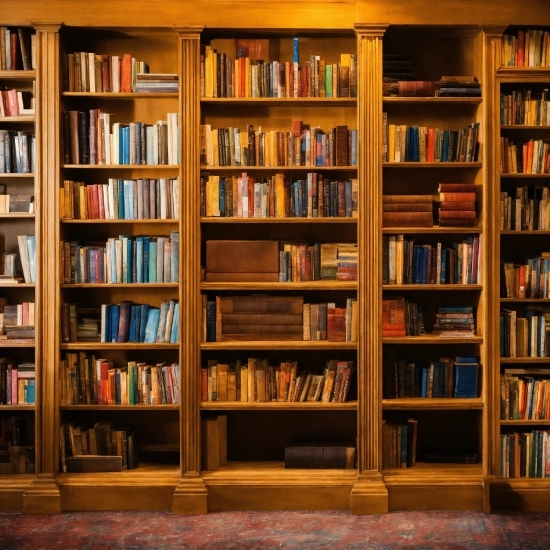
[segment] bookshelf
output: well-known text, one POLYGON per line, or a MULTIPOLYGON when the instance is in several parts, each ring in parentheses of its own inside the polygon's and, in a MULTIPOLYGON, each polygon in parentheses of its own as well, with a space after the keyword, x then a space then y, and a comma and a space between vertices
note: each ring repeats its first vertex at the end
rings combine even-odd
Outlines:
POLYGON ((35 478, 37 460, 36 449, 38 438, 36 405, 37 401, 37 375, 40 371, 41 341, 38 321, 41 311, 42 272, 36 261, 40 255, 41 185, 37 159, 39 152, 40 113, 35 106, 39 99, 36 88, 37 80, 36 58, 31 62, 31 35, 35 29, 23 27, 2 27, 3 40, 14 41, 14 54, 2 57, 0 73, 3 109, 0 124, 3 154, 0 181, 3 196, 1 225, 2 258, 1 267, 3 275, 0 279, 0 295, 2 299, 2 337, 0 341, 3 385, 0 409, 3 438, 0 447, 2 455, 2 472, 0 486, 2 509, 21 508, 22 493, 29 488, 35 478), (32 236, 34 243, 38 243, 38 249, 29 256, 28 248, 20 248, 20 243, 29 244, 27 238, 22 236, 32 236), (13 329, 23 325, 33 327, 33 334, 22 334, 14 339, 13 329), (22 260, 26 254, 26 264, 32 257, 33 271, 31 278, 29 268, 24 275, 22 260), (25 319, 12 315, 17 307, 21 315, 25 306, 25 319), (20 35, 23 39, 26 57, 23 65, 20 35))
POLYGON ((541 469, 545 469, 547 458, 543 454, 538 462, 529 458, 537 447, 537 435, 549 430, 546 413, 537 413, 536 394, 532 412, 524 411, 515 396, 519 385, 531 381, 538 386, 549 377, 545 374, 548 364, 543 328, 538 342, 532 342, 525 348, 525 331, 533 333, 532 322, 525 317, 544 315, 547 305, 546 293, 535 286, 520 290, 519 276, 511 280, 510 273, 524 271, 529 258, 539 258, 545 250, 546 222, 534 213, 532 222, 527 216, 528 206, 522 218, 518 211, 513 212, 513 219, 505 213, 506 203, 514 205, 536 203, 540 207, 540 196, 535 196, 535 189, 545 189, 548 184, 548 169, 539 169, 520 153, 531 142, 548 142, 549 125, 544 116, 532 116, 538 109, 524 107, 531 104, 529 94, 543 106, 540 96, 547 87, 549 67, 545 63, 535 62, 538 66, 523 65, 517 56, 517 50, 507 44, 509 36, 523 44, 524 60, 528 60, 530 50, 522 36, 548 30, 528 27, 509 27, 504 32, 500 51, 501 63, 496 72, 495 104, 500 105, 501 113, 496 112, 495 122, 500 140, 496 161, 501 169, 496 172, 494 191, 496 202, 500 207, 500 223, 496 228, 495 244, 498 248, 493 268, 500 281, 500 294, 495 296, 498 306, 493 309, 493 320, 497 327, 497 311, 503 325, 499 335, 500 368, 496 372, 494 383, 495 401, 495 430, 493 459, 495 478, 491 491, 493 508, 528 509, 546 510, 547 479, 541 479, 541 469), (512 154, 514 146, 519 150, 520 164, 515 166, 505 161, 519 158, 512 154), (508 332, 513 323, 516 330, 515 335, 508 332), (526 191, 525 200, 521 199, 522 190, 526 191), (506 319, 513 314, 517 319, 506 319))

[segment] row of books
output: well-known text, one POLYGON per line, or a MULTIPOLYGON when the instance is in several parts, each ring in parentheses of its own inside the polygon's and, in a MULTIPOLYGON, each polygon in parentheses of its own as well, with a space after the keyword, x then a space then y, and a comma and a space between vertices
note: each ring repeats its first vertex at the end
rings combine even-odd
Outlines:
POLYGON ((108 184, 90 184, 69 180, 64 180, 62 192, 60 198, 62 219, 179 219, 179 177, 154 179, 146 178, 128 180, 109 178, 108 184))
POLYGON ((433 196, 425 194, 403 195, 391 194, 393 195, 383 195, 382 204, 382 221, 383 227, 397 227, 401 226, 424 227, 431 227, 434 225, 433 216, 433 196))
POLYGON ((346 402, 354 370, 354 362, 334 359, 327 360, 325 367, 322 372, 298 369, 298 361, 287 361, 274 366, 266 359, 248 358, 246 362, 222 363, 214 360, 209 363, 207 367, 201 368, 201 401, 276 402, 346 402))
POLYGON ((35 340, 35 303, 26 301, 16 304, 9 304, 5 303, 1 309, 0 314, 0 339, 31 340, 35 340))
POLYGON ((503 297, 510 298, 550 298, 550 287, 549 283, 550 267, 550 252, 544 252, 538 257, 530 258, 521 263, 516 263, 508 261, 502 261, 502 268, 504 276, 503 297))
POLYGON ((550 312, 543 308, 534 308, 530 309, 526 308, 523 313, 524 317, 520 317, 522 312, 510 309, 502 309, 499 316, 500 328, 500 351, 501 357, 546 357, 550 355, 550 338, 547 334, 550 329, 550 312))
POLYGON ((382 311, 381 328, 383 337, 391 337, 420 336, 425 334, 423 307, 407 300, 403 297, 396 297, 389 299, 383 299, 382 304, 382 311))
POLYGON ((352 469, 356 467, 356 449, 354 445, 350 443, 330 443, 325 443, 294 445, 285 447, 285 468, 330 469, 352 469))
POLYGON ((382 469, 406 468, 414 466, 416 462, 418 431, 418 420, 410 418, 405 422, 394 423, 384 420, 382 426, 382 469))
POLYGON ((180 137, 178 113, 167 113, 167 121, 159 120, 151 124, 138 121, 126 123, 111 122, 111 114, 103 112, 100 108, 87 111, 63 111, 63 158, 65 164, 114 165, 179 165, 179 147, 180 137))
POLYGON ((502 92, 500 95, 500 125, 550 126, 550 92, 548 88, 541 90, 524 89, 514 90, 508 93, 502 92))
POLYGON ((173 231, 170 236, 139 236, 133 237, 121 234, 118 238, 110 238, 105 242, 61 241, 61 249, 63 253, 63 266, 62 277, 64 283, 109 283, 113 284, 136 283, 177 283, 179 279, 179 231, 173 231))
POLYGON ((550 477, 550 430, 529 430, 531 431, 520 432, 502 433, 500 436, 500 475, 504 478, 546 478, 550 477))
POLYGON ((30 92, 19 91, 16 89, 12 89, 10 90, 4 90, 0 92, 0 117, 15 117, 25 115, 35 115, 34 100, 30 92))
POLYGON ((479 133, 479 122, 471 123, 465 128, 457 130, 444 130, 437 128, 430 128, 422 126, 413 126, 390 124, 387 117, 387 112, 383 115, 383 162, 477 162, 479 149, 478 137, 479 133))
POLYGON ((501 137, 501 173, 505 174, 512 173, 539 174, 545 174, 550 173, 550 142, 541 140, 536 140, 532 139, 525 143, 515 142, 506 137, 501 137))
POLYGON ((0 214, 13 213, 34 213, 34 197, 30 195, 16 195, 0 194, 0 214))
POLYGON ((100 308, 78 308, 72 303, 64 303, 61 312, 62 342, 107 342, 122 343, 126 342, 147 343, 179 343, 179 302, 173 298, 157 307, 146 304, 137 304, 131 301, 124 301, 119 304, 102 304, 100 308))
POLYGON ((500 229, 520 231, 525 230, 546 230, 550 229, 550 211, 549 190, 547 186, 519 186, 514 188, 514 191, 500 191, 500 229))
POLYGON ((432 334, 438 334, 442 337, 460 337, 475 336, 475 325, 474 308, 470 306, 439 306, 438 311, 435 316, 435 322, 432 328, 432 334))
POLYGON ((3 356, 0 360, 0 405, 34 405, 36 400, 35 369, 35 364, 27 361, 20 362, 3 356))
POLYGON ((505 369, 500 381, 501 413, 500 420, 550 420, 550 368, 516 368, 514 369, 505 369))
POLYGON ((358 134, 356 129, 350 129, 345 124, 324 131, 319 127, 311 127, 298 120, 293 120, 291 131, 270 131, 254 130, 253 125, 248 124, 244 132, 236 127, 212 128, 210 124, 200 125, 200 154, 201 166, 312 166, 356 166, 358 155, 358 134))
POLYGON ((436 244, 415 244, 414 239, 406 240, 403 234, 397 235, 383 235, 383 264, 382 268, 383 278, 383 284, 480 284, 482 275, 482 257, 481 236, 476 235, 468 237, 460 242, 445 246, 440 242, 436 244))
POLYGON ((467 356, 443 357, 438 360, 429 361, 427 365, 419 365, 413 361, 397 359, 395 349, 385 347, 383 357, 383 395, 385 399, 422 397, 423 398, 476 398, 478 392, 479 358, 475 356, 467 356))
POLYGON ((501 46, 502 58, 501 62, 503 66, 550 66, 550 37, 548 31, 544 31, 540 29, 519 29, 514 34, 510 33, 503 34, 501 46))
MULTIPOLYGON (((430 80, 407 80, 391 79, 392 83, 384 95, 395 95, 401 97, 481 97, 481 87, 475 76, 442 76, 440 80, 436 81, 430 80)), ((386 79, 386 83, 390 84, 390 79, 386 79)))
POLYGON ((115 471, 135 469, 137 465, 137 447, 135 443, 135 430, 131 427, 119 427, 110 421, 98 421, 92 426, 85 425, 81 426, 75 423, 63 423, 60 428, 60 453, 61 471, 66 472, 93 471, 115 471), (104 457, 111 457, 111 460, 105 460, 104 457))
POLYGON ((140 361, 127 361, 123 366, 118 366, 111 360, 82 352, 67 352, 61 363, 62 389, 61 405, 87 404, 92 405, 154 405, 179 403, 179 365, 162 363, 152 364, 140 361))
POLYGON ((113 92, 130 93, 136 91, 136 78, 138 73, 149 73, 149 68, 146 62, 138 61, 130 54, 126 53, 122 55, 97 54, 92 52, 74 52, 62 55, 62 75, 64 86, 64 91, 73 92, 113 92))
POLYGON ((36 68, 36 34, 29 29, 21 28, 11 28, 3 26, 0 29, 0 70, 30 70, 36 68))
POLYGON ((36 165, 36 140, 34 135, 28 132, 0 129, 0 173, 34 173, 36 165))
POLYGON ((202 172, 201 177, 201 216, 212 217, 231 217, 254 218, 281 217, 358 217, 358 204, 359 184, 356 178, 345 180, 333 180, 316 173, 308 173, 305 179, 295 179, 280 172, 260 181, 244 172, 239 176, 220 176, 202 172))
POLYGON ((318 55, 310 55, 308 60, 300 64, 299 59, 299 39, 294 37, 293 50, 293 61, 269 61, 265 58, 256 58, 257 52, 252 52, 252 58, 246 47, 237 47, 235 57, 217 50, 208 45, 201 46, 201 97, 257 98, 262 97, 285 98, 310 97, 357 97, 357 55, 342 53, 338 63, 327 62, 318 55))
POLYGON ((36 235, 18 235, 17 237, 19 252, 23 273, 25 283, 36 283, 36 235))
POLYGON ((358 301, 354 298, 348 298, 344 307, 336 307, 336 303, 304 303, 303 310, 303 340, 308 341, 326 340, 330 341, 349 342, 357 342, 358 338, 358 301))

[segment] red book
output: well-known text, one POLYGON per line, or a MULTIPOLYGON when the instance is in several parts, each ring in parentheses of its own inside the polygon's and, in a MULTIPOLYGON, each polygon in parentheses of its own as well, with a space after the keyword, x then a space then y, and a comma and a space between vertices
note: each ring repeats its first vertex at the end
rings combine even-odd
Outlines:
POLYGON ((121 65, 121 93, 128 93, 132 92, 132 59, 130 54, 124 54, 121 65))
POLYGON ((201 401, 204 401, 203 402, 208 400, 208 369, 206 368, 202 368, 201 371, 201 401))
POLYGON ((476 191, 476 185, 472 183, 440 183, 438 189, 439 192, 467 192, 471 193, 476 191))
POLYGON ((20 69, 18 52, 19 48, 19 42, 17 33, 12 32, 10 35, 10 54, 11 70, 15 70, 20 69))
POLYGON ((439 196, 441 202, 448 201, 467 201, 471 202, 476 200, 476 196, 475 192, 442 192, 439 196))
POLYGON ((439 209, 439 217, 440 219, 444 218, 448 219, 455 218, 476 218, 476 214, 475 210, 453 210, 451 211, 447 210, 443 210, 439 209))
POLYGON ((444 218, 439 220, 439 226, 442 227, 465 226, 477 226, 477 218, 454 218, 446 219, 444 218))
POLYGON ((101 54, 101 69, 102 91, 105 92, 110 92, 112 88, 110 80, 110 75, 109 56, 105 54, 101 54))
POLYGON ((426 162, 434 162, 435 158, 435 132, 434 128, 428 128, 427 133, 426 156, 426 162))
POLYGON ((327 340, 332 341, 346 341, 346 308, 327 308, 327 340))
POLYGON ((445 201, 440 203, 440 210, 475 210, 475 202, 471 201, 445 201))

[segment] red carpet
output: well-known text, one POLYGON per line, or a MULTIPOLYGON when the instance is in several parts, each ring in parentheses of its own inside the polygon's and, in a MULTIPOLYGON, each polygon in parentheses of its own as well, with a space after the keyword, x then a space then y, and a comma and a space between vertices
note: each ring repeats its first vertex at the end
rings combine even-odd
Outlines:
POLYGON ((483 550, 550 549, 550 514, 524 513, 505 513, 485 514, 477 512, 398 512, 377 516, 353 516, 346 512, 238 512, 216 513, 200 516, 181 516, 163 512, 87 512, 83 513, 68 513, 52 516, 28 516, 17 513, 0 513, 0 549, 39 550, 43 549, 80 550, 202 549, 209 550, 297 548, 296 549, 374 549, 457 550, 462 549, 483 550))

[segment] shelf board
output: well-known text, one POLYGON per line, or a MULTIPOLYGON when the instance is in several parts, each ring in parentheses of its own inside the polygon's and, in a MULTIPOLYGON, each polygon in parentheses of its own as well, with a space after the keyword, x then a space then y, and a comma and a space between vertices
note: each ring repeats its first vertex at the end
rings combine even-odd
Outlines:
POLYGON ((513 125, 502 125, 499 127, 503 130, 530 130, 528 131, 537 130, 550 130, 550 125, 524 125, 517 124, 513 125))
POLYGON ((170 410, 179 411, 180 406, 176 404, 169 404, 149 405, 140 404, 136 405, 61 405, 59 410, 80 410, 93 411, 97 410, 102 411, 163 411, 170 410))
POLYGON ((6 213, 4 214, 0 214, 0 219, 34 219, 36 214, 32 213, 6 213))
POLYGON ((448 481, 454 478, 484 478, 482 463, 471 464, 426 463, 417 461, 413 467, 409 468, 400 468, 383 470, 382 473, 385 481, 392 481, 397 484, 405 482, 408 480, 415 481, 422 480, 425 484, 432 482, 438 484, 442 478, 448 481))
POLYGON ((311 402, 248 402, 230 401, 222 402, 214 401, 212 402, 201 402, 200 406, 201 410, 248 410, 252 411, 261 410, 326 410, 357 410, 357 401, 353 401, 341 403, 311 402))
POLYGON ((550 66, 531 66, 527 67, 519 66, 500 66, 496 72, 497 76, 514 76, 529 77, 531 78, 541 76, 547 80, 550 75, 550 66))
POLYGON ((385 410, 482 410, 484 406, 483 398, 422 398, 407 398, 383 399, 381 407, 385 410))
POLYGON ((201 97, 201 103, 206 104, 235 104, 260 105, 281 104, 286 106, 291 105, 313 105, 317 106, 324 105, 348 105, 353 106, 357 105, 358 97, 339 97, 335 98, 317 97, 264 97, 229 98, 227 97, 217 98, 201 97))
POLYGON ((0 405, 0 411, 34 411, 35 409, 35 405, 0 405))
POLYGON ((0 340, 0 348, 28 348, 37 346, 35 340, 14 339, 8 340, 8 339, 0 340))
POLYGON ((542 420, 500 420, 500 425, 511 426, 550 426, 550 419, 546 419, 542 420))
POLYGON ((34 178, 36 174, 32 173, 0 173, 0 178, 34 178))
POLYGON ((540 235, 548 235, 550 234, 550 230, 520 230, 522 231, 516 230, 501 230, 500 232, 501 236, 506 235, 517 235, 515 236, 523 235, 527 236, 540 235))
POLYGON ((328 291, 357 290, 358 285, 358 281, 348 281, 324 280, 322 281, 284 282, 279 283, 275 282, 230 282, 226 283, 222 282, 204 282, 200 284, 200 290, 260 290, 264 291, 271 290, 317 290, 328 291))
POLYGON ((210 223, 214 224, 219 223, 228 224, 256 223, 265 224, 357 224, 359 218, 345 217, 329 217, 307 218, 298 218, 292 217, 278 218, 274 217, 258 218, 219 217, 201 217, 200 220, 202 224, 210 223))
POLYGON ((138 170, 142 171, 155 170, 165 170, 169 169, 172 170, 179 169, 179 165, 161 165, 153 164, 155 165, 141 164, 118 164, 114 165, 94 164, 64 164, 63 169, 86 169, 101 170, 106 169, 110 170, 114 169, 125 170, 138 170))
POLYGON ((503 303, 538 303, 545 304, 550 303, 550 298, 518 298, 512 297, 514 298, 500 298, 500 302, 503 303))
POLYGON ((34 123, 35 119, 35 115, 19 115, 17 116, 1 116, 0 119, 0 123, 34 123))
POLYGON ((36 284, 34 283, 26 283, 22 282, 20 283, 4 283, 0 277, 0 288, 35 288, 36 284))
POLYGON ((399 284, 401 285, 393 284, 384 284, 382 287, 383 290, 394 290, 399 291, 403 290, 426 291, 474 291, 481 290, 483 287, 479 284, 399 284))
POLYGON ((108 219, 110 220, 102 219, 62 219, 59 221, 63 224, 99 224, 103 225, 108 224, 162 224, 173 224, 175 225, 179 223, 179 219, 175 219, 171 218, 172 219, 108 219))
POLYGON ((347 165, 345 166, 201 166, 200 171, 211 172, 233 171, 242 172, 259 171, 276 172, 294 172, 298 171, 303 172, 349 171, 357 171, 359 166, 351 166, 347 165))
POLYGON ((357 342, 310 341, 282 341, 274 340, 272 341, 241 341, 205 342, 201 343, 201 350, 336 350, 356 350, 358 345, 357 342))
POLYGON ((32 80, 36 78, 36 70, 0 70, 0 80, 12 79, 15 80, 32 80))
POLYGON ((438 226, 426 227, 404 227, 385 227, 381 230, 383 234, 413 234, 411 233, 420 234, 445 234, 449 233, 454 234, 464 234, 469 233, 478 234, 482 232, 482 228, 478 226, 462 227, 442 227, 438 226))
POLYGON ((75 343, 62 343, 59 347, 63 350, 86 350, 90 349, 99 350, 111 350, 118 349, 122 350, 129 349, 133 350, 140 349, 147 349, 155 350, 170 349, 179 350, 179 344, 153 343, 138 343, 134 342, 116 343, 88 342, 77 342, 75 343))
POLYGON ((501 173, 500 177, 503 178, 509 179, 522 178, 520 179, 527 178, 535 178, 533 179, 542 178, 550 178, 550 173, 541 173, 543 174, 535 173, 536 174, 530 173, 501 173))
POLYGON ((482 97, 441 97, 437 96, 423 97, 411 97, 389 96, 383 96, 382 100, 384 104, 387 103, 403 103, 407 104, 416 103, 454 103, 477 104, 481 103, 483 99, 482 97))
POLYGON ((527 364, 531 363, 536 364, 546 364, 550 363, 550 357, 500 357, 500 364, 527 364))
POLYGON ((482 167, 482 162, 383 162, 382 166, 385 168, 441 168, 445 169, 468 168, 475 168, 477 169, 482 167))
POLYGON ((123 100, 132 99, 145 99, 152 98, 150 99, 167 98, 179 98, 179 92, 133 92, 129 93, 115 92, 62 92, 62 96, 67 97, 88 97, 106 99, 115 100, 119 99, 123 100))
POLYGON ((383 344, 432 344, 455 344, 460 343, 469 344, 467 343, 475 344, 479 344, 483 342, 483 338, 481 336, 461 337, 441 337, 437 335, 426 335, 422 336, 389 337, 383 337, 383 344))
POLYGON ((69 289, 73 289, 82 288, 91 289, 114 288, 129 288, 152 289, 179 288, 179 283, 76 283, 74 284, 62 284, 60 288, 69 289))

